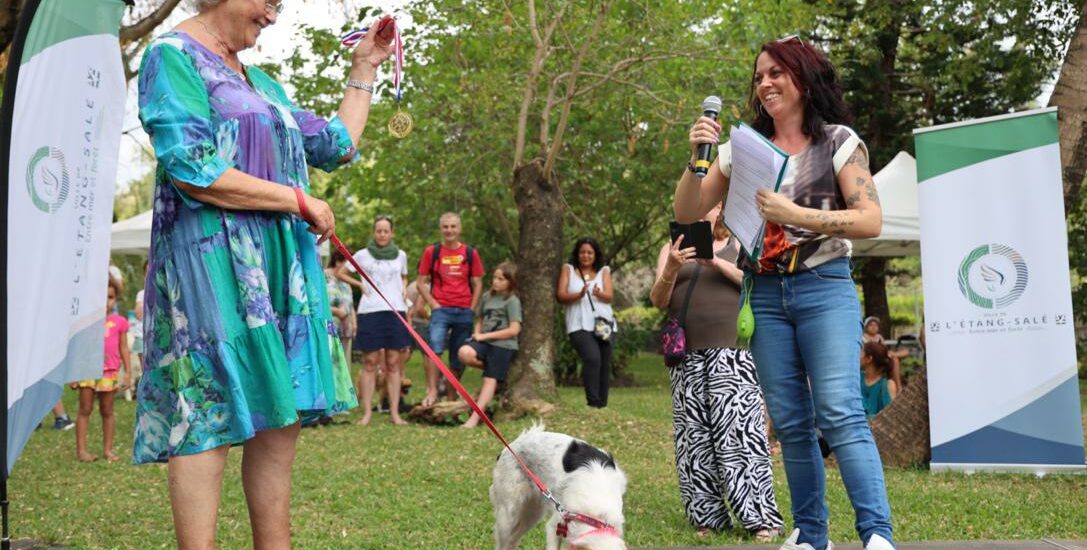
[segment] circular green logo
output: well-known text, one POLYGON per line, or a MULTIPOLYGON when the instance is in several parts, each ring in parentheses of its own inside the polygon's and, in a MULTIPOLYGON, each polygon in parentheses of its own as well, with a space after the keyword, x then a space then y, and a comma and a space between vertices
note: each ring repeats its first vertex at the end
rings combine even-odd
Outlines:
POLYGON ((1028 278, 1028 271, 1026 263, 1021 254, 1009 246, 993 243, 980 246, 972 250, 961 263, 958 272, 958 283, 961 293, 972 303, 984 309, 998 309, 1006 307, 1019 298, 1026 289, 1028 278))
POLYGON ((26 174, 28 191, 32 202, 37 208, 47 213, 56 211, 65 201, 69 192, 69 176, 63 153, 58 147, 43 146, 36 150, 29 161, 26 174))

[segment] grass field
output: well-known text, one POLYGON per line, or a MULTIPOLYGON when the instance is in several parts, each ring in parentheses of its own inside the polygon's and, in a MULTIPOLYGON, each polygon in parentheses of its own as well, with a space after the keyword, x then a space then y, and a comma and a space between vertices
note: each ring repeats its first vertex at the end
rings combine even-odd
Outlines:
MULTIPOLYGON (((353 425, 358 411, 334 425, 303 430, 294 474, 292 523, 295 548, 397 548, 482 549, 491 547, 492 516, 487 494, 491 469, 500 445, 484 428, 469 431, 443 427, 391 426, 381 414, 367 429, 353 425)), ((57 432, 44 428, 32 437, 9 480, 12 538, 34 538, 78 548, 168 548, 174 545, 164 465, 80 464, 74 458, 74 431, 57 432)), ((633 547, 741 543, 751 540, 741 531, 724 533, 698 540, 683 516, 676 485, 670 422, 670 399, 666 373, 658 357, 645 355, 631 367, 641 386, 613 389, 608 410, 587 410, 580 388, 561 388, 559 410, 546 419, 547 428, 581 437, 612 451, 630 479, 625 508, 628 543, 633 547)), ((897 540, 1087 538, 1087 476, 1061 476, 932 474, 920 469, 886 471, 897 540)), ((243 548, 252 545, 240 481, 240 448, 231 452, 221 506, 219 540, 222 548, 243 548)), ((828 483, 833 541, 855 541, 852 515, 837 470, 830 470, 828 483)), ((118 402, 118 454, 130 455, 134 403, 118 402)), ((775 466, 777 498, 788 523, 789 499, 779 458, 775 466)), ((94 416, 90 430, 90 451, 101 454, 101 423, 94 416)), ((524 542, 525 549, 543 547, 543 530, 537 527, 524 542)), ((532 421, 527 419, 499 425, 511 438, 532 421)), ((408 375, 421 383, 423 379, 417 353, 409 365, 408 375)), ((479 373, 465 375, 469 390, 479 386, 479 373)), ((64 395, 69 412, 75 412, 74 391, 64 395)), ((421 387, 415 388, 408 400, 418 401, 421 387)))

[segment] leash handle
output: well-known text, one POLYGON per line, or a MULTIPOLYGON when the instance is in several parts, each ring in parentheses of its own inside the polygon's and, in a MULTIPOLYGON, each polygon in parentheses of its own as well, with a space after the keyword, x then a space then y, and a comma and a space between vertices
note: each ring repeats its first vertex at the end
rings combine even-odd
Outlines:
POLYGON ((419 344, 426 355, 439 369, 442 374, 458 393, 464 399, 490 430, 503 444, 519 464, 521 468, 537 487, 543 496, 554 504, 559 512, 564 514, 568 513, 554 498, 547 487, 512 448, 507 440, 500 432, 486 413, 481 409, 473 398, 439 357, 433 351, 427 343, 414 329, 411 325, 396 309, 365 270, 357 263, 350 252, 343 244, 334 232, 329 240, 387 305, 409 332, 415 341, 419 344))

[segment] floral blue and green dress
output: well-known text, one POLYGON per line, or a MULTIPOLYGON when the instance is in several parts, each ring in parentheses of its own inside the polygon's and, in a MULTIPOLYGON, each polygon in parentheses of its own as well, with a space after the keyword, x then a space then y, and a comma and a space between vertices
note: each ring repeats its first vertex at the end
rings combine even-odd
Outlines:
POLYGON ((230 168, 291 187, 309 190, 307 166, 331 170, 358 157, 350 137, 339 118, 323 119, 294 105, 277 82, 256 67, 247 68, 245 78, 228 68, 219 57, 183 32, 170 32, 155 39, 144 52, 138 85, 140 120, 151 138, 157 161, 149 270, 145 285, 145 372, 139 386, 133 455, 135 463, 164 462, 173 456, 194 454, 224 445, 240 444, 262 430, 288 427, 304 415, 334 414, 358 405, 348 367, 330 310, 315 240, 302 219, 287 213, 222 209, 193 199, 174 184, 175 180, 206 188, 230 168))

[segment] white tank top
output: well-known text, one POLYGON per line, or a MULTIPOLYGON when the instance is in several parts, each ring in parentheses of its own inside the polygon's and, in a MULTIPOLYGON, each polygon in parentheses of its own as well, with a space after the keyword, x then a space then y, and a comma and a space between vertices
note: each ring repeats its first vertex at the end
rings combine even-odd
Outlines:
POLYGON ((603 275, 605 271, 610 271, 609 267, 605 266, 599 270, 593 278, 584 282, 575 267, 569 264, 564 264, 564 269, 570 270, 566 292, 573 294, 579 294, 587 283, 590 287, 589 292, 578 301, 570 304, 565 304, 565 312, 566 332, 570 333, 581 330, 593 332, 594 317, 603 317, 610 320, 614 320, 612 305, 593 298, 592 307, 589 302, 593 287, 603 288, 603 275))

